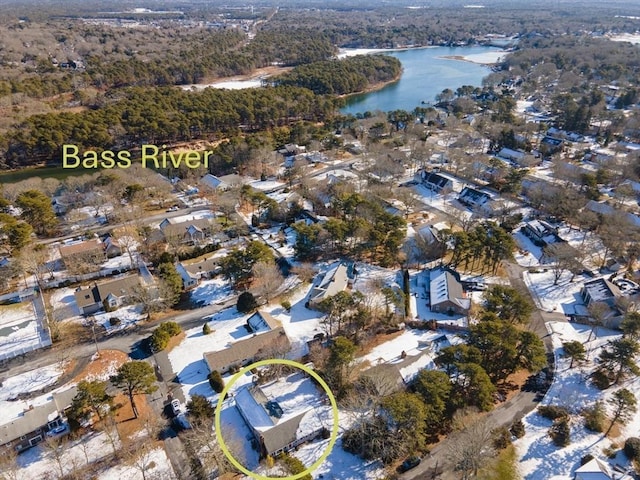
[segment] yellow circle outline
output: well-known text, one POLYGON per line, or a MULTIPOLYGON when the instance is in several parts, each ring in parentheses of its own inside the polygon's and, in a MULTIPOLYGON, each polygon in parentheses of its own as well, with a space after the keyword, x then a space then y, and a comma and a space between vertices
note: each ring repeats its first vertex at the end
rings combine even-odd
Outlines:
POLYGON ((335 397, 326 383, 319 375, 310 368, 298 362, 285 359, 267 359, 250 364, 237 372, 231 379, 220 394, 217 402, 214 421, 216 437, 219 444, 224 454, 233 465, 245 474, 256 480, 297 480, 314 471, 323 463, 331 452, 337 440, 339 426, 338 409, 335 397), (251 370, 262 366, 276 364, 282 364, 292 366, 302 370, 314 378, 320 384, 327 394, 331 404, 333 416, 333 425, 329 443, 322 455, 309 467, 301 473, 285 477, 269 477, 258 474, 249 470, 234 458, 226 445, 222 436, 220 418, 223 402, 231 387, 240 377, 251 370))

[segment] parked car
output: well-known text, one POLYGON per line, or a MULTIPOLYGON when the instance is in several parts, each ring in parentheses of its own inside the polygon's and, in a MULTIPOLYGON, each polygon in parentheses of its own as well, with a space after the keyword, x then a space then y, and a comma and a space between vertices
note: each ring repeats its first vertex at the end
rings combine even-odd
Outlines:
POLYGON ((402 473, 403 473, 414 468, 420 464, 421 462, 421 458, 416 456, 412 456, 404 460, 402 464, 398 467, 398 471, 402 473))
POLYGON ((182 406, 179 400, 174 398, 171 402, 171 409, 174 415, 176 416, 182 413, 182 406))
POLYGON ((63 434, 67 432, 67 426, 66 424, 62 424, 48 431, 46 434, 47 437, 55 437, 63 434))

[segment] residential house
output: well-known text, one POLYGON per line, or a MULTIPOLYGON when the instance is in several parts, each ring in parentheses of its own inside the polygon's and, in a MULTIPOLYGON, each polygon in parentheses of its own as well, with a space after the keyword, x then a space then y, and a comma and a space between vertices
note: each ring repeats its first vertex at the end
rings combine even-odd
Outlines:
POLYGON ((346 289, 353 281, 353 266, 350 266, 345 263, 341 263, 327 271, 317 285, 313 287, 310 293, 308 303, 309 308, 317 309, 322 301, 346 289))
POLYGON ((630 480, 634 477, 622 472, 614 471, 606 462, 597 458, 593 458, 575 471, 575 480, 630 480))
POLYGON ((617 209, 614 207, 604 202, 598 202, 594 200, 590 200, 585 207, 586 208, 596 213, 603 215, 611 215, 615 214, 619 212, 627 219, 629 223, 635 226, 640 226, 640 216, 636 214, 617 209))
POLYGON ((422 169, 417 172, 415 176, 415 180, 422 184, 426 187, 431 190, 439 193, 448 190, 452 190, 453 186, 453 181, 449 178, 441 174, 431 171, 427 171, 422 169))
POLYGON ((128 302, 130 298, 141 285, 139 276, 137 274, 112 279, 98 283, 94 283, 91 287, 77 289, 74 293, 77 306, 84 315, 89 315, 103 309, 109 311, 117 308, 128 302))
POLYGON ((601 277, 596 279, 585 282, 581 290, 581 295, 585 303, 588 307, 597 304, 602 305, 604 310, 601 313, 601 319, 607 327, 617 328, 622 320, 622 314, 617 305, 618 299, 622 297, 622 293, 617 286, 605 278, 601 277))
POLYGON ((522 233, 532 240, 537 245, 543 247, 562 240, 559 237, 557 228, 542 220, 535 219, 525 223, 521 228, 522 233))
POLYGON ((290 343, 285 331, 281 326, 263 333, 256 334, 245 339, 234 342, 226 348, 222 350, 211 352, 205 352, 203 356, 206 364, 211 372, 218 370, 222 375, 233 369, 248 365, 254 361, 257 356, 266 354, 272 350, 276 350, 285 352, 290 349, 290 343))
POLYGON ((61 245, 59 248, 59 252, 62 260, 66 268, 70 268, 73 264, 84 263, 97 266, 106 261, 106 255, 103 243, 98 238, 84 241, 61 245))
POLYGON ((189 263, 185 262, 180 262, 176 265, 176 269, 181 276, 183 281, 183 288, 187 290, 194 287, 203 279, 210 278, 220 271, 219 258, 212 256, 196 262, 189 263))
POLYGON ((104 240, 103 245, 105 254, 107 258, 111 258, 122 255, 123 252, 118 240, 115 240, 112 236, 107 236, 104 240))
POLYGON ((550 136, 546 136, 541 140, 539 149, 542 154, 547 156, 562 151, 563 145, 563 139, 555 138, 550 136))
POLYGON ((166 241, 170 242, 195 244, 202 243, 205 239, 211 235, 212 219, 206 218, 202 218, 179 222, 175 222, 174 220, 167 218, 160 223, 159 227, 166 241))
POLYGON ((429 292, 430 298, 430 309, 434 312, 465 315, 468 314, 471 306, 471 299, 466 297, 458 275, 451 270, 442 268, 434 270, 430 272, 429 292))
POLYGON ((31 407, 16 418, 0 426, 0 446, 10 446, 20 452, 38 444, 44 440, 47 432, 65 423, 66 419, 64 413, 71 403, 77 392, 77 388, 74 386, 64 391, 52 393, 48 401, 41 405, 31 407))
POLYGON ((471 187, 464 187, 459 196, 458 197, 458 201, 469 208, 474 211, 483 210, 488 203, 491 199, 491 195, 485 192, 476 189, 471 187))
POLYGON ((533 155, 519 150, 515 150, 504 147, 498 152, 496 156, 502 160, 506 160, 510 162, 516 166, 525 168, 540 164, 540 160, 535 158, 533 155))
POLYGON ((217 191, 222 191, 226 190, 230 188, 230 186, 218 177, 214 175, 210 174, 206 174, 205 176, 200 179, 200 183, 204 186, 212 190, 217 191))
POLYGON ((277 153, 281 155, 286 159, 306 152, 306 147, 293 144, 286 144, 281 148, 277 150, 277 153))
POLYGON ((289 452, 302 444, 320 436, 326 432, 322 422, 318 422, 316 409, 322 406, 325 401, 325 395, 320 393, 314 383, 302 373, 297 373, 286 378, 278 379, 263 385, 244 386, 234 394, 235 405, 260 447, 261 456, 270 456, 274 457, 284 452, 289 452), (295 401, 299 399, 305 401, 295 401))

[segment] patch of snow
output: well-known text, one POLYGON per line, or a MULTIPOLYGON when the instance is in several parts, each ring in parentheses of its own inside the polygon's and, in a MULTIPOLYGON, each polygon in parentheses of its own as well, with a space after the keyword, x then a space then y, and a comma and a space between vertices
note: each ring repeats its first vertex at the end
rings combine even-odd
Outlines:
POLYGON ((144 464, 139 463, 139 466, 145 466, 144 476, 138 466, 121 464, 111 468, 97 477, 98 480, 139 480, 155 478, 166 480, 174 480, 177 478, 164 448, 158 447, 145 454, 144 464))
POLYGON ((216 277, 211 279, 203 280, 191 291, 190 295, 192 301, 200 305, 208 305, 224 303, 235 295, 230 282, 221 276, 216 277))

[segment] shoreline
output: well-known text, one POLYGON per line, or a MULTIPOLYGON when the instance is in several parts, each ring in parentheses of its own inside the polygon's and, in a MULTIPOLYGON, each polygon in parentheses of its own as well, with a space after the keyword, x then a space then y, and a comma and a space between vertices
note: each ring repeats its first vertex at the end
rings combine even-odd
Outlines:
POLYGON ((500 62, 504 56, 508 54, 508 51, 497 51, 493 52, 486 52, 481 54, 461 55, 443 55, 436 58, 458 61, 462 61, 479 65, 490 66, 494 65, 500 62), (485 56, 488 58, 478 60, 472 57, 474 56, 472 55, 485 56), (487 57, 492 54, 496 54, 496 58, 489 58, 487 57))
POLYGON ((381 90, 387 86, 397 82, 401 79, 403 72, 402 70, 397 76, 390 80, 373 84, 361 91, 349 93, 347 94, 339 95, 338 98, 348 98, 352 96, 358 95, 362 95, 370 93, 381 90))

